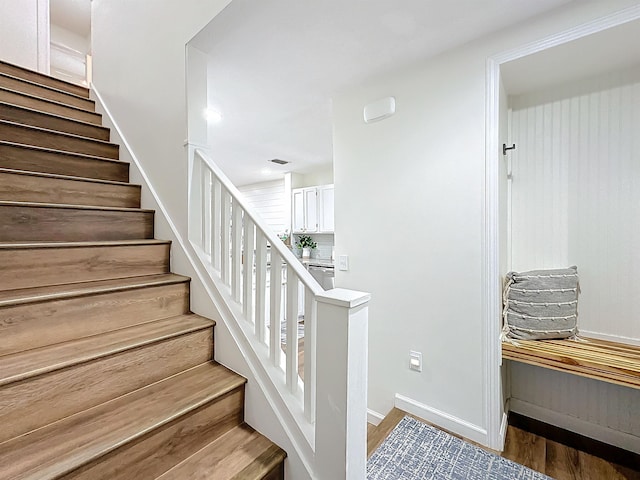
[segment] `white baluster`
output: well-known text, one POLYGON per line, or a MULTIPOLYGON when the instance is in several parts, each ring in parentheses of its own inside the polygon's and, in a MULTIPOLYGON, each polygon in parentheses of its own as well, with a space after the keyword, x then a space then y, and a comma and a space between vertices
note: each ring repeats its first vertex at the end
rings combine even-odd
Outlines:
POLYGON ((241 297, 241 276, 242 254, 242 208, 234 198, 232 205, 232 227, 231 234, 232 242, 231 263, 232 267, 231 274, 231 288, 232 296, 235 302, 240 303, 241 297))
POLYGON ((227 190, 222 185, 221 192, 222 199, 221 226, 222 237, 221 240, 221 279, 224 284, 230 286, 230 227, 231 219, 230 214, 231 198, 227 190))
POLYGON ((201 232, 200 245, 202 249, 206 253, 207 246, 206 239, 206 234, 210 217, 207 214, 207 194, 208 190, 207 186, 209 175, 209 170, 203 164, 200 173, 200 208, 202 213, 201 218, 201 232))
POLYGON ((271 256, 270 298, 270 339, 269 343, 270 351, 270 357, 274 365, 280 367, 282 354, 280 337, 281 325, 281 304, 282 282, 282 260, 277 252, 272 251, 271 256))
POLYGON ((252 220, 247 216, 245 217, 244 234, 244 262, 243 267, 244 271, 243 276, 243 312, 245 319, 251 322, 253 321, 253 278, 254 256, 254 246, 255 226, 252 220))
POLYGON ((265 313, 266 303, 266 277, 267 255, 267 247, 266 240, 261 230, 256 230, 256 271, 255 304, 255 335, 261 343, 266 343, 266 317, 265 313))
POLYGON ((212 172, 211 212, 211 260, 211 264, 215 270, 220 270, 220 262, 221 248, 220 250, 221 224, 222 205, 221 198, 221 184, 212 172))
POLYGON ((315 422, 316 396, 316 346, 317 304, 311 290, 307 287, 304 288, 305 293, 304 302, 305 307, 304 320, 304 341, 303 345, 304 351, 304 410, 306 418, 310 422, 315 422))
POLYGON ((287 386, 291 392, 296 392, 298 385, 298 343, 297 339, 298 323, 298 278, 292 266, 288 264, 287 271, 287 298, 286 321, 286 374, 287 386))

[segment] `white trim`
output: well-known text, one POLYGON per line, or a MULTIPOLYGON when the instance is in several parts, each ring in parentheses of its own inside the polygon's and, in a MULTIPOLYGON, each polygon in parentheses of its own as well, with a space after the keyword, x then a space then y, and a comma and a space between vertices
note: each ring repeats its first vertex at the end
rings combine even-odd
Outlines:
POLYGON ((579 328, 579 335, 584 337, 588 337, 596 339, 608 341, 625 344, 632 345, 640 346, 640 339, 636 338, 623 336, 583 330, 579 328))
POLYGON ((499 103, 500 99, 499 82, 499 65, 490 57, 487 61, 486 98, 487 125, 486 136, 485 169, 485 197, 483 213, 484 228, 482 248, 485 253, 482 262, 483 280, 482 284, 483 314, 483 345, 485 356, 483 391, 485 408, 484 422, 487 432, 486 446, 495 450, 501 450, 500 427, 504 413, 501 391, 502 380, 500 368, 501 364, 501 347, 500 343, 501 325, 501 294, 499 270, 499 223, 500 219, 499 202, 499 163, 501 159, 499 144, 499 103))
POLYGON ((483 346, 485 350, 484 383, 485 424, 487 428, 487 446, 493 449, 498 449, 501 443, 499 426, 504 412, 502 407, 500 366, 501 362, 499 331, 499 314, 500 291, 498 266, 499 262, 499 159, 499 138, 500 64, 524 57, 640 18, 640 5, 634 5, 623 10, 507 51, 495 55, 487 59, 486 70, 486 107, 485 198, 483 212, 483 242, 482 249, 484 253, 482 261, 483 283, 483 346))
POLYGON ((506 437, 508 425, 508 415, 505 410, 503 414, 503 416, 500 428, 500 438, 501 448, 498 450, 502 452, 504 450, 504 446, 506 441, 506 437))
POLYGON ((630 451, 640 454, 640 438, 636 436, 600 425, 538 406, 519 399, 512 398, 510 402, 511 411, 582 435, 630 451))
POLYGON ((395 394, 395 407, 406 412, 414 415, 451 432, 460 435, 469 440, 485 445, 487 444, 487 431, 479 426, 473 424, 435 408, 428 406, 408 397, 399 394, 395 394))
POLYGON ((371 409, 367 409, 367 422, 375 426, 378 426, 384 418, 385 416, 371 409))
POLYGON ((246 362, 247 366, 255 380, 258 387, 264 395, 278 422, 291 442, 302 464, 311 478, 314 478, 312 465, 313 459, 313 451, 309 448, 306 438, 309 432, 293 431, 292 424, 295 420, 285 419, 285 415, 290 414, 282 403, 287 401, 279 398, 274 387, 266 384, 265 377, 269 374, 260 375, 256 367, 257 357, 242 334, 241 329, 234 321, 226 321, 229 317, 233 318, 233 314, 229 308, 214 289, 219 287, 209 277, 204 275, 201 263, 196 263, 194 257, 157 193, 144 169, 94 84, 91 84, 91 94, 97 102, 97 107, 101 109, 105 115, 104 123, 111 125, 119 138, 112 139, 112 142, 121 144, 127 150, 143 180, 143 185, 150 193, 162 216, 170 228, 175 239, 219 313, 225 320, 228 330, 246 362))
POLYGON ((36 6, 37 16, 37 71, 48 75, 50 72, 50 11, 49 0, 37 0, 36 6))

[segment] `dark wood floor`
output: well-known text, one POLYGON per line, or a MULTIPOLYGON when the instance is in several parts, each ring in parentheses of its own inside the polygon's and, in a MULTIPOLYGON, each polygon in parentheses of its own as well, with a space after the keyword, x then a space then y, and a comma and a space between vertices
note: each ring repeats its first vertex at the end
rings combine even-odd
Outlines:
MULTIPOLYGON (((549 476, 557 480, 640 480, 640 470, 634 470, 611 463, 594 456, 563 445, 514 427, 508 426, 505 449, 502 456, 549 476)), ((370 456, 402 418, 407 414, 400 410, 394 408, 378 426, 368 425, 368 453, 370 456)))

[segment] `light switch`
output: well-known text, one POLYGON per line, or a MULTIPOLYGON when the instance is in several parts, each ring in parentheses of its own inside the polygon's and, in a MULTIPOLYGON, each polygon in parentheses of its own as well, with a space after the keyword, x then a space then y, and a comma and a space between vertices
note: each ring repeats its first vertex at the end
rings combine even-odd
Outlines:
POLYGON ((338 269, 341 271, 348 271, 349 267, 349 260, 348 255, 340 255, 338 259, 338 269))

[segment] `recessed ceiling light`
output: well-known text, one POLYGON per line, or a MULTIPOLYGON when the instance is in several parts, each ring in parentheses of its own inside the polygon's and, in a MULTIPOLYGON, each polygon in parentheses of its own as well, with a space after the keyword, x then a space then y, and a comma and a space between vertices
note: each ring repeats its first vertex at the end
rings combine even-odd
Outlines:
POLYGON ((222 113, 219 111, 215 109, 211 108, 206 108, 204 112, 204 115, 208 122, 213 123, 218 123, 222 121, 223 117, 222 113))
POLYGON ((277 159, 271 159, 266 161, 280 165, 285 165, 290 163, 292 162, 280 159, 275 158, 277 159))

